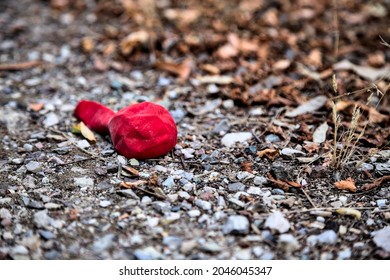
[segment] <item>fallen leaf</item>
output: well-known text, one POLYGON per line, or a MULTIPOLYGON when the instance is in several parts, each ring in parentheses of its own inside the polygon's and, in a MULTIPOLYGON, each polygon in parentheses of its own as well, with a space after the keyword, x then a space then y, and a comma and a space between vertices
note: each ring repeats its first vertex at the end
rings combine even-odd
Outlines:
POLYGON ((257 152, 257 155, 261 158, 265 156, 266 157, 271 160, 275 160, 279 155, 279 151, 274 149, 268 148, 267 149, 260 151, 257 152))
POLYGON ((218 75, 220 72, 219 68, 216 67, 216 66, 209 64, 203 64, 200 68, 205 71, 209 73, 214 75, 218 75))
POLYGON ((0 64, 0 71, 11 71, 24 70, 28 69, 33 68, 42 64, 42 62, 37 60, 33 60, 35 61, 19 62, 20 63, 5 64, 0 64))
POLYGON ((89 53, 93 51, 94 47, 94 41, 92 37, 88 36, 82 39, 81 44, 82 48, 85 53, 89 53))
POLYGON ((209 76, 211 75, 207 75, 205 76, 201 76, 197 77, 197 79, 200 83, 205 84, 210 84, 212 83, 222 85, 226 85, 232 83, 233 83, 234 79, 233 77, 224 75, 220 76, 219 75, 215 75, 209 76))
POLYGON ((44 106, 44 104, 42 103, 32 103, 28 105, 30 106, 29 107, 32 111, 37 112, 41 110, 44 106))
POLYGON ((280 60, 274 63, 272 67, 277 70, 284 70, 288 68, 291 64, 291 61, 290 60, 282 59, 284 60, 280 60))
POLYGON ((310 100, 307 102, 290 111, 285 114, 286 117, 295 117, 303 114, 310 113, 316 111, 322 107, 324 106, 328 99, 326 96, 322 95, 315 97, 310 100))
POLYGON ((339 181, 334 183, 335 187, 338 189, 342 190, 346 190, 354 192, 356 192, 356 187, 354 181, 350 176, 348 179, 339 181))
POLYGON ((351 208, 341 208, 336 210, 336 213, 342 215, 352 216, 360 220, 361 218, 361 212, 355 209, 351 208))
POLYGON ((334 70, 351 70, 355 72, 360 76, 365 79, 372 81, 375 81, 382 78, 389 77, 390 71, 390 66, 385 66, 381 68, 374 68, 366 66, 361 66, 353 64, 353 63, 348 60, 343 60, 333 65, 334 70))
POLYGON ((325 142, 326 139, 326 135, 329 127, 327 123, 325 122, 322 124, 314 131, 313 136, 313 142, 317 143, 321 143, 325 142))
POLYGON ((128 172, 134 175, 139 176, 139 171, 134 168, 127 166, 123 165, 122 168, 128 172))
POLYGON ((226 59, 231 58, 237 56, 239 52, 237 48, 235 48, 232 44, 228 43, 219 48, 216 53, 217 56, 223 59, 226 59))
POLYGON ((149 40, 150 36, 148 32, 143 30, 141 30, 132 33, 123 39, 120 43, 120 49, 123 55, 128 55, 132 53, 135 47, 142 44, 146 44, 149 40))
POLYGON ((191 73, 192 67, 192 60, 190 59, 185 59, 182 63, 162 62, 156 62, 154 66, 158 69, 167 71, 174 74, 178 76, 181 81, 186 81, 189 77, 191 73))
POLYGON ((80 122, 80 132, 83 136, 85 138, 91 142, 96 143, 96 139, 94 133, 82 122, 80 122))
POLYGON ((318 152, 319 150, 319 145, 318 143, 308 142, 309 143, 305 143, 303 147, 307 152, 311 153, 318 152))
POLYGON ((247 161, 243 161, 242 163, 241 161, 241 166, 242 170, 246 171, 250 173, 253 173, 253 171, 251 167, 252 167, 253 163, 247 161))
POLYGON ((369 190, 377 187, 380 187, 382 183, 387 182, 385 181, 390 181, 390 175, 386 175, 388 176, 384 176, 373 181, 375 182, 371 183, 368 183, 363 186, 364 191, 365 190, 369 190))
POLYGON ((336 103, 336 110, 338 111, 342 111, 350 107, 354 107, 356 106, 367 112, 368 112, 368 117, 370 122, 373 123, 380 123, 385 121, 390 117, 388 116, 380 113, 374 108, 359 102, 345 100, 341 100, 336 103))

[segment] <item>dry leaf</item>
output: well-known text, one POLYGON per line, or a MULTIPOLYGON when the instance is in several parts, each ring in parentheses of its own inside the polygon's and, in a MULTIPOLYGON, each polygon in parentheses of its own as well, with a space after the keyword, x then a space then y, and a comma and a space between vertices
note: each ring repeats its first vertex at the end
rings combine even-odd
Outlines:
POLYGON ((44 106, 44 104, 42 103, 32 103, 28 105, 30 106, 29 107, 32 111, 37 112, 41 110, 44 106))
POLYGON ((205 71, 211 74, 218 75, 220 72, 219 68, 216 67, 216 66, 209 64, 203 64, 200 68, 205 71))
POLYGON ((390 175, 386 175, 388 176, 384 176, 373 181, 375 182, 371 183, 368 183, 363 186, 364 191, 365 190, 368 190, 381 186, 381 184, 387 181, 390 181, 390 175))
POLYGON ((223 59, 226 59, 231 58, 237 56, 239 52, 238 49, 231 44, 229 43, 227 43, 219 48, 216 53, 217 56, 223 59))
POLYGON ((96 143, 96 139, 94 133, 82 122, 80 122, 80 132, 83 136, 85 138, 91 142, 96 143))
POLYGON ((89 53, 93 51, 94 47, 94 41, 92 37, 88 36, 82 39, 81 44, 82 48, 85 53, 89 53))
POLYGON ((364 66, 362 66, 356 65, 347 60, 343 60, 335 64, 333 68, 336 70, 351 70, 357 73, 361 77, 371 81, 375 81, 379 79, 381 79, 385 77, 389 77, 390 71, 390 67, 386 66, 381 68, 375 68, 364 66))
POLYGON ((158 69, 164 70, 174 74, 178 76, 181 81, 186 81, 189 77, 191 73, 192 64, 192 60, 190 59, 186 59, 181 63, 180 64, 169 62, 156 62, 155 67, 158 69))
POLYGON ((275 160, 279 155, 279 151, 274 149, 267 148, 267 149, 260 151, 257 152, 257 155, 261 158, 265 156, 266 157, 271 160, 275 160))
POLYGON ((40 61, 35 60, 33 61, 22 62, 10 64, 0 64, 0 71, 11 71, 24 70, 29 69, 40 65, 43 63, 40 61))
POLYGON ((127 166, 123 165, 122 168, 128 172, 134 175, 139 176, 139 171, 134 168, 127 166))
POLYGON ((349 208, 339 208, 341 209, 337 209, 336 212, 337 213, 341 215, 353 216, 354 217, 358 219, 361 219, 361 212, 355 209, 349 208))
POLYGON ((145 44, 148 42, 150 37, 149 33, 143 30, 139 30, 141 31, 134 32, 129 35, 123 39, 120 43, 120 48, 123 55, 127 55, 131 54, 135 47, 141 44, 145 44))
POLYGON ((342 190, 346 190, 354 192, 356 192, 356 187, 354 181, 350 176, 348 179, 339 181, 334 183, 335 187, 338 189, 342 190))

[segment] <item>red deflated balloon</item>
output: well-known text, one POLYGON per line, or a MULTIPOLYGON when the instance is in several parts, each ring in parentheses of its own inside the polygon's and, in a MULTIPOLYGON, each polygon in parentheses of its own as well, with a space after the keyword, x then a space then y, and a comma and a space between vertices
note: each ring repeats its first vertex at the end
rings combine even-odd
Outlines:
POLYGON ((145 102, 129 106, 115 113, 110 109, 99 103, 93 101, 83 100, 78 103, 74 113, 76 118, 82 121, 91 129, 99 133, 105 134, 109 133, 115 148, 120 154, 128 158, 146 159, 159 157, 165 155, 175 147, 177 140, 177 127, 170 113, 162 106, 149 102, 145 102))

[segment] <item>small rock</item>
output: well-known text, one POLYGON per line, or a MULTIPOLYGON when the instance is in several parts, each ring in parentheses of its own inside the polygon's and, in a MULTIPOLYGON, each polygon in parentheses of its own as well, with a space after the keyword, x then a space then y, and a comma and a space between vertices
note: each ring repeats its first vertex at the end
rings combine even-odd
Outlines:
POLYGON ((386 227, 380 230, 373 233, 374 237, 373 240, 375 244, 383 249, 388 252, 390 252, 390 226, 386 226, 386 227))
POLYGON ((376 203, 379 208, 383 208, 386 207, 387 201, 387 199, 380 199, 376 201, 376 203))
POLYGON ((235 259, 242 260, 248 260, 252 259, 251 252, 251 250, 249 249, 238 249, 234 254, 235 259))
POLYGON ((101 202, 100 200, 99 206, 104 208, 110 206, 111 205, 111 201, 107 200, 102 200, 101 202))
POLYGON ((38 231, 40 235, 40 236, 46 240, 48 240, 56 238, 56 235, 50 231, 44 230, 40 230, 38 231))
POLYGON ((229 130, 230 129, 230 125, 227 119, 223 119, 214 127, 213 132, 213 133, 218 135, 222 135, 226 134, 229 130))
POLYGON ((249 187, 247 191, 248 194, 258 195, 262 195, 262 193, 261 188, 257 187, 249 187))
POLYGON ((49 202, 44 205, 45 208, 50 210, 51 208, 51 210, 54 209, 58 209, 62 207, 62 205, 55 203, 49 202))
POLYGON ((38 228, 45 228, 49 226, 52 220, 52 218, 48 216, 47 211, 48 210, 45 210, 37 212, 34 215, 34 222, 38 228))
POLYGON ((181 216, 180 213, 176 212, 165 212, 164 215, 165 220, 169 222, 172 222, 180 219, 181 216))
POLYGON ((222 104, 224 108, 229 110, 233 108, 234 108, 234 101, 230 99, 228 99, 224 101, 223 102, 222 104))
POLYGON ((194 149, 190 148, 185 148, 187 149, 182 149, 181 151, 185 159, 195 158, 194 157, 194 155, 193 155, 195 151, 194 149))
POLYGON ((12 216, 9 210, 5 208, 1 208, 0 211, 0 218, 3 219, 11 219, 12 217, 12 216))
POLYGON ((16 245, 16 246, 12 248, 10 253, 11 257, 13 255, 27 255, 29 253, 28 249, 24 246, 20 245, 16 245))
POLYGON ((300 245, 296 238, 293 235, 289 234, 283 234, 279 236, 279 240, 278 240, 280 245, 283 249, 284 251, 288 252, 292 252, 300 248, 300 245))
POLYGON ((169 177, 162 183, 163 187, 170 188, 174 187, 175 185, 174 179, 173 177, 169 177))
POLYGON ((163 257, 161 253, 159 252, 154 248, 150 246, 142 249, 138 249, 134 251, 134 256, 139 260, 155 260, 162 259, 163 257))
POLYGON ((200 216, 201 212, 197 209, 192 209, 194 210, 191 210, 187 212, 188 216, 192 217, 196 217, 200 216))
POLYGON ((84 139, 82 140, 77 141, 77 146, 80 148, 84 149, 90 147, 90 145, 88 141, 84 139))
POLYGON ((182 238, 175 236, 168 236, 164 237, 162 242, 163 244, 164 245, 169 247, 169 249, 174 250, 176 251, 179 247, 180 248, 183 241, 182 238))
POLYGON ((243 183, 237 182, 235 183, 233 183, 228 185, 228 189, 230 192, 234 192, 243 191, 245 190, 245 185, 243 183))
POLYGON ((180 109, 175 109, 177 110, 171 110, 170 113, 174 120, 177 125, 180 121, 182 121, 185 116, 186 116, 186 112, 184 110, 180 109))
POLYGON ((246 216, 238 215, 231 215, 233 216, 229 216, 225 224, 224 225, 222 230, 224 234, 248 234, 249 232, 249 222, 246 216))
POLYGON ((94 241, 92 248, 93 252, 97 254, 101 253, 106 250, 113 246, 114 242, 115 234, 111 233, 110 233, 94 241))
POLYGON ((195 205, 204 210, 208 211, 212 209, 212 204, 210 202, 200 199, 196 199, 195 201, 195 205))
POLYGON ((111 181, 105 180, 97 184, 96 189, 99 190, 106 190, 111 188, 112 186, 110 182, 111 181))
POLYGON ((263 176, 255 176, 254 181, 253 181, 255 185, 262 185, 266 183, 267 181, 267 179, 263 176))
POLYGON ((25 165, 25 166, 27 170, 33 173, 36 173, 41 171, 42 169, 42 167, 40 163, 36 161, 31 161, 29 162, 25 165))
POLYGON ((283 148, 281 151, 281 155, 285 157, 286 158, 292 158, 298 156, 305 156, 305 153, 301 151, 295 149, 289 148, 283 148))
POLYGON ((171 211, 171 207, 170 207, 169 203, 161 201, 155 201, 153 204, 153 209, 157 211, 158 212, 162 213, 169 212, 171 211))
POLYGON ((275 211, 277 212, 272 213, 267 219, 265 223, 265 227, 268 228, 278 231, 280 233, 284 233, 288 231, 290 227, 290 224, 286 218, 284 218, 283 214, 279 211, 275 211))
POLYGON ((74 184, 82 189, 93 188, 94 184, 94 182, 92 178, 86 177, 77 177, 79 178, 74 178, 74 184))
POLYGON ((222 145, 226 146, 227 147, 232 147, 237 142, 242 143, 246 142, 252 138, 252 133, 248 132, 238 132, 234 133, 231 133, 225 134, 221 140, 222 145))
POLYGON ((136 159, 132 158, 131 160, 130 158, 129 164, 132 166, 139 166, 139 161, 136 159))
POLYGON ((342 207, 342 202, 340 201, 333 201, 335 202, 331 202, 330 205, 334 208, 338 208, 342 207))
POLYGON ((265 141, 269 143, 271 143, 280 142, 281 140, 279 136, 274 134, 267 134, 269 135, 265 136, 265 141))
POLYGON ((31 152, 33 150, 33 146, 31 144, 27 144, 27 143, 23 145, 23 149, 28 152, 31 152))
POLYGON ((198 243, 194 240, 189 240, 182 242, 181 247, 180 249, 181 253, 186 254, 191 253, 198 245, 198 243))
POLYGON ((285 193, 282 189, 274 188, 276 189, 272 189, 271 193, 274 195, 284 195, 285 193))
POLYGON ((43 122, 44 126, 47 127, 53 126, 59 123, 59 117, 54 112, 50 112, 46 117, 44 121, 43 122))
POLYGON ((255 177, 252 173, 245 171, 241 171, 237 173, 236 178, 239 180, 244 180, 251 179, 255 177))
POLYGON ((352 255, 352 252, 350 248, 347 248, 343 250, 338 252, 338 256, 337 259, 340 260, 350 259, 352 255))
POLYGON ((219 92, 219 90, 218 86, 217 86, 214 84, 209 84, 207 87, 207 92, 211 94, 214 94, 219 92))
POLYGON ((337 233, 332 230, 325 230, 325 231, 318 235, 312 235, 307 238, 307 242, 310 246, 314 246, 317 244, 329 244, 331 245, 336 243, 337 241, 337 233))
POLYGON ((388 163, 376 163, 375 166, 375 172, 379 175, 381 176, 390 175, 390 164, 388 163))
POLYGON ((118 194, 128 198, 133 198, 138 200, 139 198, 135 192, 133 190, 129 189, 125 189, 123 190, 118 190, 117 193, 118 194))
POLYGON ((221 252, 224 248, 217 244, 218 243, 212 242, 207 242, 203 244, 200 247, 201 250, 206 252, 215 253, 221 252))

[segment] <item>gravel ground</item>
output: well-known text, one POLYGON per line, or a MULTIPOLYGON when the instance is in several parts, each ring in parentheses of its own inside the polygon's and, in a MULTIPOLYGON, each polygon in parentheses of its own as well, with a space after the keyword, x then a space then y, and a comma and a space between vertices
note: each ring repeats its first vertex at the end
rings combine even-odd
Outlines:
MULTIPOLYGON (((390 188, 388 183, 370 192, 351 193, 336 190, 331 182, 336 174, 319 166, 309 166, 298 159, 308 157, 299 146, 289 146, 292 150, 284 150, 286 142, 269 135, 269 141, 281 141, 276 145, 283 156, 273 160, 258 157, 256 153, 269 145, 255 137, 260 122, 267 123, 278 111, 263 106, 241 107, 229 99, 219 97, 219 84, 204 85, 196 81, 180 84, 169 74, 142 66, 129 71, 97 70, 93 60, 80 49, 80 38, 104 28, 105 23, 97 20, 91 8, 79 14, 52 11, 46 1, 0 1, 0 63, 41 60, 44 64, 21 71, 0 71, 0 118, 1 122, 0 179, 0 259, 365 259, 389 258, 390 254, 390 188), (96 100, 117 111, 130 103, 148 100, 160 103, 170 110, 178 126, 178 146, 163 158, 142 161, 128 160, 115 152, 108 138, 98 135, 96 145, 69 131, 76 122, 72 114, 75 106, 80 99, 96 100), (277 178, 301 178, 305 188, 280 189, 272 186, 268 176, 269 171, 277 178), (122 181, 136 182, 147 180, 150 184, 128 189, 119 186, 122 181), (335 213, 340 207, 352 208, 359 213, 335 213)), ((390 152, 385 150, 366 161, 365 168, 386 175, 390 169, 390 152)))

